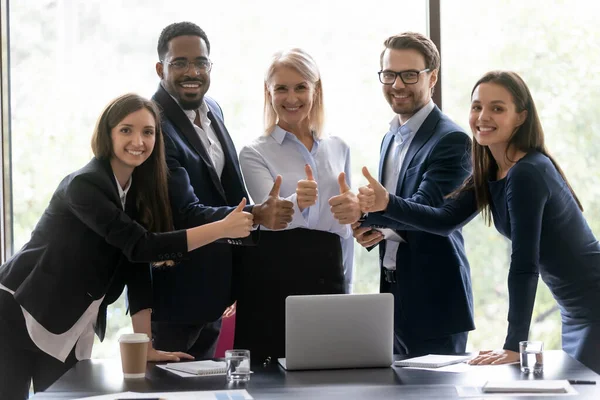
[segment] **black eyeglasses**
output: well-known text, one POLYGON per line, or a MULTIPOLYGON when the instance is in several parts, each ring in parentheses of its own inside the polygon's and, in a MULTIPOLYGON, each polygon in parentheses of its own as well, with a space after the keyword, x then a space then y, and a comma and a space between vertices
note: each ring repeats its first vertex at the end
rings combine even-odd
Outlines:
POLYGON ((399 76, 404 84, 414 84, 418 83, 420 74, 431 70, 427 68, 421 71, 417 70, 407 70, 398 72, 386 70, 378 72, 380 82, 385 85, 393 85, 399 76))
POLYGON ((192 64, 196 70, 204 71, 209 72, 212 68, 213 63, 209 60, 190 61, 186 60, 179 60, 172 62, 161 60, 161 63, 167 64, 177 71, 182 72, 188 71, 188 70, 192 64))

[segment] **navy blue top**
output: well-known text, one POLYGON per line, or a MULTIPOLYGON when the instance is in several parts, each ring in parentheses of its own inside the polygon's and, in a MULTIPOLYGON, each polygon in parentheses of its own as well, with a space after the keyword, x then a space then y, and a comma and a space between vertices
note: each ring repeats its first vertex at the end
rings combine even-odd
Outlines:
MULTIPOLYGON (((522 158, 511 168, 504 179, 489 182, 491 197, 491 209, 495 227, 503 235, 512 241, 512 251, 508 281, 509 295, 508 332, 503 349, 518 351, 518 341, 527 340, 536 293, 538 273, 550 289, 560 308, 563 323, 576 323, 600 320, 600 244, 596 239, 565 182, 548 157, 534 150, 522 158)), ((434 208, 410 202, 390 194, 390 202, 383 215, 422 230, 445 236, 466 224, 478 214, 474 191, 467 191, 446 202, 442 208, 434 208)))

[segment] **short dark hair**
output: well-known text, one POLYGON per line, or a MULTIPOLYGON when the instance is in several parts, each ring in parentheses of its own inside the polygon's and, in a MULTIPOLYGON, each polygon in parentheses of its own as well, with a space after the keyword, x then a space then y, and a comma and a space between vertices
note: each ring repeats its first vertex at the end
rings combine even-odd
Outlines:
POLYGON ((168 50, 168 44, 173 39, 180 36, 197 36, 204 40, 206 44, 209 55, 210 53, 210 43, 206 34, 198 25, 190 22, 177 22, 169 25, 163 29, 159 37, 158 42, 157 49, 159 60, 163 60, 168 50))
POLYGON ((438 50, 434 43, 429 38, 422 34, 414 32, 405 32, 400 34, 392 36, 385 40, 384 45, 385 47, 380 56, 380 64, 382 64, 384 54, 387 49, 397 49, 395 50, 411 49, 415 50, 422 54, 425 60, 425 67, 432 71, 440 68, 440 55, 438 50))

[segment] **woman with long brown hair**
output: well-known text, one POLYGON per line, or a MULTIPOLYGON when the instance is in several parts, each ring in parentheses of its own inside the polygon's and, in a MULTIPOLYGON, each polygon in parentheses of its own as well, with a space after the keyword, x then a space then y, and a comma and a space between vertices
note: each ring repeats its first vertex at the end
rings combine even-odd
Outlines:
POLYGON ((472 153, 473 172, 462 187, 454 193, 442 208, 434 208, 418 205, 389 194, 363 169, 370 185, 360 189, 359 200, 363 211, 380 212, 397 222, 444 236, 467 223, 481 211, 488 223, 493 222, 498 231, 512 241, 511 262, 508 277, 509 302, 508 333, 502 350, 481 352, 472 360, 471 364, 497 364, 514 362, 519 359, 519 341, 527 341, 539 274, 550 289, 559 306, 562 319, 562 346, 567 353, 595 371, 600 373, 600 254, 600 245, 583 216, 581 205, 559 165, 550 155, 545 145, 543 131, 530 91, 520 76, 513 72, 493 71, 484 75, 473 87, 469 122, 474 138, 472 153))
MULTIPOLYGON (((252 224, 252 215, 243 211, 245 200, 223 220, 187 230, 173 231, 167 192, 167 174, 159 112, 154 103, 134 94, 127 94, 116 99, 107 106, 98 120, 92 141, 92 148, 95 156, 87 165, 63 179, 33 232, 30 241, 0 268, 0 399, 26 399, 32 380, 35 392, 45 390, 78 360, 90 358, 94 331, 103 339, 106 325, 106 306, 118 298, 124 287, 128 286, 129 307, 134 331, 151 335, 150 318, 152 292, 149 262, 157 262, 168 265, 181 259, 190 251, 224 237, 248 237, 252 224)), ((157 352, 149 343, 147 358, 151 361, 177 360, 192 357, 184 353, 157 352)))

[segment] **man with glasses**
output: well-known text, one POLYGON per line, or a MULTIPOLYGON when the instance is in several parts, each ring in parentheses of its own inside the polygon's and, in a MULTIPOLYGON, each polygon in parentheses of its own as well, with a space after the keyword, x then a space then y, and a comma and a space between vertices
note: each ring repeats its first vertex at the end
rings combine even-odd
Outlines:
MULTIPOLYGON (((169 193, 175 229, 182 229, 221 219, 235 208, 244 196, 248 198, 240 170, 235 147, 224 124, 222 112, 217 102, 205 95, 210 85, 210 43, 204 31, 193 23, 181 22, 168 25, 160 35, 157 48, 159 59, 155 70, 162 81, 152 99, 160 106, 169 176, 169 193)), ((242 259, 239 247, 235 248, 230 244, 251 244, 255 240, 251 237, 247 240, 230 240, 226 243, 214 243, 192 252, 189 259, 174 266, 166 266, 153 269, 154 298, 152 320, 153 343, 156 349, 166 350, 171 348, 185 351, 198 359, 212 358, 216 347, 223 311, 233 303, 231 286, 233 265, 242 259)), ((264 203, 247 207, 245 211, 252 212, 255 224, 274 229, 284 229, 292 218, 293 204, 278 198, 278 184, 275 184, 269 198, 264 203)))
MULTIPOLYGON (((421 204, 437 207, 444 203, 444 197, 456 190, 470 174, 470 138, 463 130, 440 111, 431 99, 440 68, 440 56, 434 42, 419 33, 408 32, 388 38, 384 43, 385 48, 381 55, 379 77, 385 97, 395 114, 383 139, 379 169, 379 179, 391 194, 421 204)), ((353 225, 354 235, 358 242, 369 250, 379 243, 381 270, 380 290, 395 295, 395 352, 399 354, 451 354, 465 352, 468 331, 474 329, 470 268, 466 257, 461 231, 457 230, 448 237, 432 235, 398 223, 384 212, 364 214, 359 222, 353 225)))

